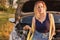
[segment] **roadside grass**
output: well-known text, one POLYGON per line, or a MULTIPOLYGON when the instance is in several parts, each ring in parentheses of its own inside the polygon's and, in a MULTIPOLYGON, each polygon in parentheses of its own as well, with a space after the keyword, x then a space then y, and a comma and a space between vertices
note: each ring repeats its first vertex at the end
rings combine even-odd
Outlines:
POLYGON ((15 17, 14 14, 3 12, 0 11, 0 40, 8 40, 9 38, 9 36, 14 26, 14 24, 10 22, 9 21, 8 19, 12 17, 15 17))

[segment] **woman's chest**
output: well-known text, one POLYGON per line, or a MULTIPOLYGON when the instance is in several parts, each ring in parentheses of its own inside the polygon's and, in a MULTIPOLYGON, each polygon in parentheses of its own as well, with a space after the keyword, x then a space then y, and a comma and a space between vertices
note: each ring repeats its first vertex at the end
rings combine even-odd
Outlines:
POLYGON ((44 22, 42 23, 39 21, 37 19, 35 25, 39 27, 42 26, 49 26, 50 24, 49 20, 42 21, 44 22))

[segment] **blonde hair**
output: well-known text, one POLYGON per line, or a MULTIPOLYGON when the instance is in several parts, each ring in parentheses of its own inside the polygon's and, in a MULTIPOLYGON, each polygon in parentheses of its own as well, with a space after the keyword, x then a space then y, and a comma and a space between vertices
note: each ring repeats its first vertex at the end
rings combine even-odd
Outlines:
POLYGON ((34 13, 37 13, 37 7, 36 9, 37 4, 42 3, 44 8, 47 10, 47 9, 46 5, 44 1, 37 1, 34 6, 34 13))

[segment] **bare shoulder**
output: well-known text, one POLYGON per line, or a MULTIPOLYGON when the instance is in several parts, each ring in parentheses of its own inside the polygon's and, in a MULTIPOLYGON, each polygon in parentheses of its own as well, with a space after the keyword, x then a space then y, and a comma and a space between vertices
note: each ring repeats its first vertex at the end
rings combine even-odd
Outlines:
POLYGON ((35 16, 33 16, 32 20, 35 20, 35 16))
POLYGON ((53 14, 51 13, 49 13, 49 18, 53 18, 53 14))
POLYGON ((32 23, 35 23, 35 15, 32 19, 32 23))

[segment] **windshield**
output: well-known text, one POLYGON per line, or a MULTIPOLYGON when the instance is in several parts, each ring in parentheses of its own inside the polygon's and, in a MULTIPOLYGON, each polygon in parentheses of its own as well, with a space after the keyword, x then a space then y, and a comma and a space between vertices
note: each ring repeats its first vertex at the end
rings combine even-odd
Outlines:
MULTIPOLYGON (((47 6, 47 10, 50 11, 60 11, 60 1, 45 1, 45 2, 47 6)), ((34 5, 36 1, 28 1, 26 2, 25 2, 22 8, 22 11, 25 12, 33 12, 34 6, 34 5)))

